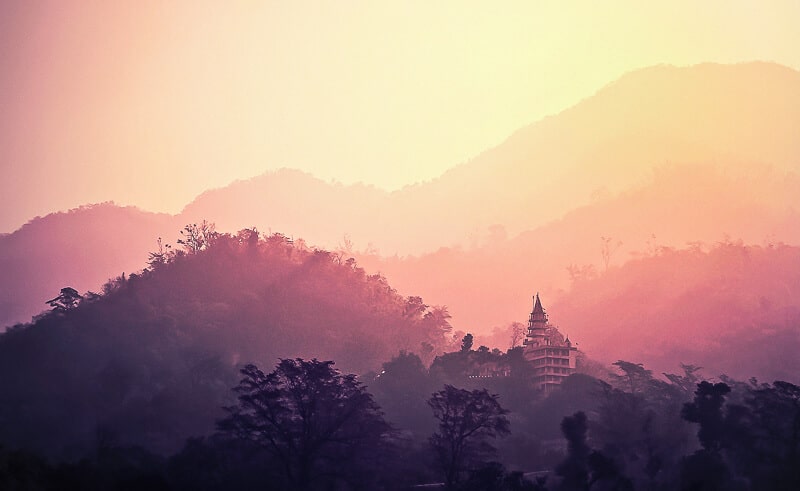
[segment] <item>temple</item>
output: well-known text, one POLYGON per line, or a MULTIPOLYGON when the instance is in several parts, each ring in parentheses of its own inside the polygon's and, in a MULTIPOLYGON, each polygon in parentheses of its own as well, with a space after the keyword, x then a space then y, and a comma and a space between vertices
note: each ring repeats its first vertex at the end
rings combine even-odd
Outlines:
POLYGON ((535 375, 534 383, 546 393, 561 384, 563 380, 575 371, 576 365, 577 347, 573 347, 568 337, 565 340, 555 327, 549 324, 548 318, 537 293, 534 298, 533 309, 530 314, 526 336, 523 343, 525 357, 533 366, 535 375))

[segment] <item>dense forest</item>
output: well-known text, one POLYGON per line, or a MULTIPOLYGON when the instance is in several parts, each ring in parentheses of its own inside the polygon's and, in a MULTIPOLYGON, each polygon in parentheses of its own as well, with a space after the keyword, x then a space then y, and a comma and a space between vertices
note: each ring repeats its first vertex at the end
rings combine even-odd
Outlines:
POLYGON ((11 327, 0 338, 0 443, 25 446, 54 455, 79 455, 93 445, 95 428, 118 435, 121 440, 162 452, 174 451, 189 436, 208 430, 231 395, 229 389, 236 378, 235 365, 252 362, 269 366, 282 357, 312 357, 335 360, 342 369, 363 373, 376 368, 400 350, 413 350, 430 359, 449 345, 447 309, 427 306, 419 297, 402 298, 380 275, 368 275, 351 260, 327 251, 312 249, 276 233, 261 240, 255 230, 245 230, 235 235, 217 233, 206 223, 185 228, 178 251, 161 244, 150 256, 147 269, 110 280, 100 293, 79 293, 68 286, 49 302, 51 307, 31 324, 11 327))
POLYGON ((143 271, 111 279, 98 294, 64 287, 33 322, 12 327, 0 337, 0 489, 329 490, 405 490, 420 486, 456 490, 799 489, 800 477, 800 387, 788 382, 739 381, 724 375, 709 376, 697 365, 679 365, 674 373, 655 374, 637 361, 619 361, 607 367, 580 356, 578 370, 553 392, 543 393, 533 383, 533 372, 520 346, 505 350, 475 345, 473 335, 452 332, 446 307, 428 307, 420 297, 401 297, 381 275, 369 275, 345 255, 312 248, 277 233, 262 237, 255 229, 222 235, 206 222, 184 228, 178 250, 158 242, 143 271))

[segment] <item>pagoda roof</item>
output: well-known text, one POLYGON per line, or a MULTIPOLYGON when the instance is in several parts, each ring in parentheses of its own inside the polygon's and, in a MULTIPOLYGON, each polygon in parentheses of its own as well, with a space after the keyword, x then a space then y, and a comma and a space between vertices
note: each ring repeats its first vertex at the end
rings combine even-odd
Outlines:
POLYGON ((544 309, 543 309, 539 296, 539 295, 538 291, 534 298, 534 303, 533 312, 531 312, 535 314, 538 313, 544 313, 544 309))

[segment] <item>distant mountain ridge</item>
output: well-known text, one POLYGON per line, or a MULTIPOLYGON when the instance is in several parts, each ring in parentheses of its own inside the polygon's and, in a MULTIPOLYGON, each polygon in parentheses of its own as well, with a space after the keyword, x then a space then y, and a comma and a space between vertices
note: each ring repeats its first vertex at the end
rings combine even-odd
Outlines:
POLYGON ((470 236, 485 234, 488 227, 500 223, 512 235, 555 220, 574 207, 591 203, 593 197, 617 193, 647 181, 653 168, 667 164, 716 163, 731 171, 746 175, 765 165, 780 173, 800 169, 800 72, 766 62, 735 65, 706 64, 682 68, 658 66, 629 73, 573 107, 516 131, 503 143, 450 170, 438 178, 389 193, 365 185, 330 185, 309 175, 284 170, 203 194, 186 207, 181 215, 190 221, 206 218, 231 229, 254 225, 294 230, 311 241, 333 247, 346 234, 358 245, 372 243, 387 255, 417 253, 466 242, 470 236))

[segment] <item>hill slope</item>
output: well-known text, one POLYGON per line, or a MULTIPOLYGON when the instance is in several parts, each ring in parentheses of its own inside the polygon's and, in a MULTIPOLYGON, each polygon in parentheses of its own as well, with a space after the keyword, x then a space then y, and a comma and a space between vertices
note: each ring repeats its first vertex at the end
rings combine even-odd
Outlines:
POLYGON ((95 445, 98 432, 161 452, 173 452, 188 436, 209 433, 236 383, 236 365, 252 362, 271 368, 279 358, 304 357, 336 360, 338 368, 359 373, 374 369, 404 348, 422 352, 424 342, 430 357, 445 345, 448 328, 446 311, 427 308, 419 298, 402 298, 380 276, 369 276, 351 261, 343 262, 336 254, 295 246, 278 234, 256 243, 253 236, 216 236, 211 246, 195 254, 176 256, 168 264, 154 264, 154 269, 107 284, 105 295, 85 298, 74 308, 66 301, 31 325, 14 327, 0 336, 0 440, 6 444, 64 456, 84 454, 95 445))
POLYGON ((98 290, 105 281, 122 273, 140 270, 148 252, 156 248, 156 240, 160 235, 169 241, 179 227, 174 224, 174 218, 168 215, 150 213, 131 207, 120 207, 110 203, 105 203, 35 218, 14 233, 0 236, 0 310, 0 333, 5 326, 28 320, 46 307, 45 301, 55 296, 62 287, 71 285, 81 291, 98 290))
POLYGON ((796 355, 800 345, 800 248, 785 246, 756 247, 726 242, 708 251, 693 249, 679 251, 662 250, 656 255, 629 262, 621 268, 613 268, 599 278, 577 282, 570 291, 555 302, 550 310, 551 317, 576 340, 589 355, 605 361, 626 360, 643 363, 657 371, 674 372, 678 361, 703 366, 710 377, 724 373, 742 379, 755 376, 765 383, 783 379, 797 384, 800 380, 800 359, 796 355))

